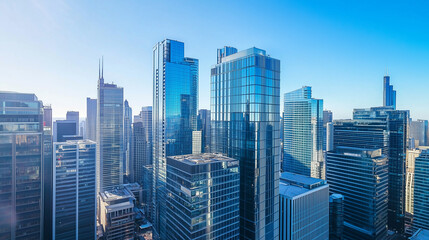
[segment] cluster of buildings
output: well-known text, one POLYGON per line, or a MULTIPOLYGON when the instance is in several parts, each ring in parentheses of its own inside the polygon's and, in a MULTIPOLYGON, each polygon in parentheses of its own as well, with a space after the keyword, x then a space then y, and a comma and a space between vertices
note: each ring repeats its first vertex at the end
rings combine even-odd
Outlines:
POLYGON ((312 87, 306 86, 284 95, 284 112, 280 112, 280 61, 267 54, 265 50, 252 48, 241 51, 228 46, 217 50, 217 62, 210 69, 210 110, 198 109, 199 60, 185 56, 184 43, 167 39, 156 44, 153 49, 153 106, 143 106, 138 114, 134 115, 121 87, 105 82, 102 63, 100 67, 96 99, 87 98, 86 121, 80 121, 79 112, 69 111, 65 120, 52 120, 52 107, 43 104, 34 94, 0 92, 0 239, 253 239, 321 239, 418 239, 429 231, 429 147, 428 120, 411 120, 409 110, 396 110, 396 94, 388 75, 384 77, 383 106, 353 110, 353 119, 333 120, 332 112, 323 108, 323 100, 312 98, 312 87))

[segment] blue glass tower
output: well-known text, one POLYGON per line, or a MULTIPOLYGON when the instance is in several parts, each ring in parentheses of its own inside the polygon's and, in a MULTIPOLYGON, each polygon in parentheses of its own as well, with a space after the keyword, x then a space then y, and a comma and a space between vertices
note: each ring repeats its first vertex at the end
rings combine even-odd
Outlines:
POLYGON ((131 171, 132 168, 130 164, 131 149, 132 133, 132 109, 129 105, 128 100, 125 100, 124 103, 124 123, 123 121, 124 127, 124 145, 123 155, 124 153, 123 162, 123 166, 124 176, 131 177, 132 174, 131 171))
POLYGON ((192 131, 196 130, 197 126, 198 90, 198 59, 184 58, 184 43, 177 41, 167 39, 156 44, 153 49, 153 129, 152 140, 153 138, 153 169, 154 173, 153 192, 153 209, 154 225, 160 235, 161 238, 165 238, 166 221, 165 216, 165 211, 166 157, 170 156, 188 154, 192 153, 192 131))
POLYGON ((225 55, 218 59, 219 63, 211 67, 211 111, 212 133, 212 152, 224 153, 229 157, 239 160, 240 166, 240 239, 278 239, 278 209, 279 195, 280 125, 280 61, 270 57, 263 49, 252 48, 229 55, 225 55))
POLYGON ((414 214, 413 227, 416 231, 418 228, 429 229, 429 150, 423 150, 419 157, 415 158, 414 181, 414 214))
POLYGON ((312 98, 312 94, 311 87, 306 86, 285 94, 284 103, 284 111, 283 122, 284 126, 283 147, 284 148, 283 171, 291 172, 302 175, 320 179, 324 177, 323 139, 324 135, 323 128, 323 100, 312 98))
POLYGON ((390 76, 384 76, 383 95, 383 106, 386 107, 392 106, 394 110, 395 108, 396 110, 396 92, 397 91, 393 90, 393 85, 390 85, 390 76))

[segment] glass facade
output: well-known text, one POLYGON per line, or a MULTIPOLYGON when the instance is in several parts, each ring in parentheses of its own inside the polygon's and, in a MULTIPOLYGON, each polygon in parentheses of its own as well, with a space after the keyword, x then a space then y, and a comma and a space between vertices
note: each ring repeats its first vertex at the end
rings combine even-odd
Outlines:
POLYGON ((7 92, 0 92, 0 214, 0 239, 20 239, 37 240, 42 238, 43 221, 42 180, 42 166, 44 145, 43 130, 43 110, 42 102, 38 100, 34 94, 26 94, 7 92))
POLYGON ((396 110, 392 107, 375 107, 368 109, 355 109, 353 113, 353 118, 356 119, 377 120, 386 121, 389 134, 388 150, 389 168, 389 192, 388 223, 389 229, 403 233, 405 224, 405 195, 406 173, 406 162, 407 136, 409 117, 409 111, 401 110, 396 110))
POLYGON ((208 240, 239 239, 239 201, 240 181, 239 164, 238 160, 226 157, 219 154, 207 154, 186 155, 167 157, 167 235, 166 239, 175 240, 208 240))
POLYGON ((123 123, 124 117, 124 105, 123 88, 116 86, 118 85, 104 83, 103 75, 99 77, 98 87, 97 110, 97 129, 96 133, 97 145, 97 192, 108 190, 123 183, 123 165, 124 149, 123 145, 124 137, 123 123))
POLYGON ((279 199, 278 192, 279 180, 280 140, 279 136, 280 108, 280 61, 268 56, 264 50, 253 48, 220 58, 220 64, 214 65, 211 69, 211 112, 212 134, 212 152, 218 152, 239 160, 240 164, 240 239, 278 239, 278 203, 279 199))
POLYGON ((43 195, 44 199, 43 203, 44 209, 43 216, 44 214, 43 229, 43 239, 48 240, 52 239, 52 214, 53 184, 52 180, 53 168, 52 164, 53 160, 53 142, 52 119, 52 108, 49 106, 44 106, 43 127, 44 131, 43 138, 43 146, 44 150, 43 163, 43 195))
POLYGON ((53 239, 96 239, 96 179, 95 175, 96 157, 96 143, 89 140, 81 141, 70 141, 59 143, 54 143, 55 159, 53 163, 54 174, 53 175, 53 218, 52 233, 53 239))
POLYGON ((206 153, 210 153, 211 151, 211 117, 210 110, 204 109, 200 109, 198 113, 197 127, 198 131, 202 131, 202 152, 206 153))
POLYGON ((413 227, 416 231, 418 228, 429 229, 429 150, 423 150, 419 157, 415 158, 414 181, 414 214, 413 227))
POLYGON ((192 131, 196 129, 197 125, 198 91, 198 59, 184 58, 184 43, 177 41, 167 39, 154 45, 153 52, 153 146, 153 168, 154 172, 153 201, 153 214, 154 219, 153 223, 161 238, 165 238, 166 221, 165 216, 165 211, 166 157, 192 153, 192 131))
POLYGON ((323 127, 323 100, 312 98, 312 94, 311 87, 301 87, 303 88, 285 94, 284 101, 284 113, 283 117, 284 131, 283 145, 284 153, 283 165, 282 166, 283 171, 291 172, 311 177, 323 179, 325 177, 324 170, 323 143, 324 136, 323 127))
POLYGON ((124 145, 123 143, 124 149, 123 153, 124 155, 123 160, 124 176, 130 177, 132 168, 130 164, 131 147, 132 135, 132 109, 129 105, 128 101, 126 99, 124 102, 124 145))
POLYGON ((383 87, 383 105, 384 107, 388 107, 390 106, 394 108, 392 109, 396 109, 396 92, 397 91, 393 90, 393 85, 390 85, 390 76, 384 76, 383 87))
POLYGON ((96 141, 96 137, 97 111, 97 99, 95 99, 87 98, 87 107, 86 130, 86 138, 90 140, 96 141))

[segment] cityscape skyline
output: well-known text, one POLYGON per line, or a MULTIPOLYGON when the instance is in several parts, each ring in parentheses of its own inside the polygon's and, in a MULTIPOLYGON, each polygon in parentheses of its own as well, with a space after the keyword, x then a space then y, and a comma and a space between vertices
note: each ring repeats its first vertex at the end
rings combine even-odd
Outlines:
MULTIPOLYGON (((429 47, 425 44, 429 38, 426 31, 429 20, 425 13, 419 14, 427 3, 402 4, 397 3, 369 5, 369 3, 343 3, 335 1, 324 5, 315 2, 301 3, 279 3, 274 7, 273 1, 257 7, 255 3, 241 4, 237 2, 231 3, 231 8, 244 9, 241 16, 223 13, 219 16, 206 15, 211 6, 205 3, 189 2, 174 7, 166 2, 153 3, 153 8, 162 8, 170 14, 163 20, 147 24, 155 15, 144 3, 138 4, 134 2, 117 7, 112 3, 37 3, 4 2, 0 4, 0 34, 6 36, 0 49, 4 57, 0 62, 0 77, 8 80, 0 82, 0 88, 7 91, 35 93, 46 104, 51 104, 54 118, 65 116, 67 111, 79 111, 82 118, 86 110, 86 97, 96 98, 97 59, 104 55, 106 79, 125 88, 124 97, 130 102, 130 106, 135 109, 152 104, 151 51, 156 42, 167 37, 173 39, 186 42, 186 53, 200 60, 200 71, 199 92, 209 92, 210 67, 216 58, 215 50, 226 45, 236 46, 239 50, 254 46, 265 49, 281 62, 282 94, 307 85, 313 87, 314 94, 325 101, 325 108, 333 111, 335 119, 352 118, 349 109, 360 107, 382 106, 383 77, 388 71, 397 93, 397 109, 410 109, 413 119, 429 119, 429 112, 425 110, 425 104, 429 99, 422 88, 414 87, 428 81, 426 66, 429 58, 429 47), (225 26, 223 37, 215 36, 211 29, 219 24, 225 26), (262 19, 253 18, 260 11, 273 13, 262 19), (251 35, 253 27, 260 29, 259 37, 251 35), (188 21, 203 16, 204 22, 188 21), (361 98, 361 92, 365 92, 365 98, 361 98), (361 16, 362 8, 367 12, 361 16), (22 26, 33 26, 27 29, 22 26)), ((201 94, 199 98, 199 109, 209 109, 209 96, 201 94)))

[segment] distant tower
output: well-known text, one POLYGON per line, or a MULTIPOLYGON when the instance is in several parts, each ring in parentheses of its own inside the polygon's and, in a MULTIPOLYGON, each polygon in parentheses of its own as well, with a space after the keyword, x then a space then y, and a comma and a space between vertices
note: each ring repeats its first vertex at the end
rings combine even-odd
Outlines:
POLYGON ((396 92, 397 91, 393 90, 393 85, 390 85, 390 76, 386 75, 385 77, 384 75, 384 79, 383 98, 383 106, 393 106, 394 109, 396 109, 396 92))
POLYGON ((66 115, 66 120, 71 121, 75 121, 76 123, 76 134, 74 135, 81 135, 83 134, 79 134, 79 112, 77 111, 68 111, 66 115))
POLYGON ((91 140, 96 141, 96 125, 97 119, 96 121, 97 115, 97 99, 95 99, 87 98, 87 109, 86 128, 86 138, 91 140))
POLYGON ((123 155, 124 153, 123 166, 123 170, 124 176, 128 177, 132 174, 131 171, 132 168, 130 164, 131 158, 130 159, 131 151, 132 127, 132 109, 129 105, 128 100, 125 100, 124 105, 124 148, 123 155))
POLYGON ((118 85, 104 83, 103 68, 101 68, 101 75, 99 75, 98 87, 97 110, 97 129, 96 133, 97 151, 96 155, 97 159, 97 192, 102 192, 106 190, 110 190, 114 187, 123 183, 123 139, 123 115, 124 109, 123 88, 116 86, 118 85))

